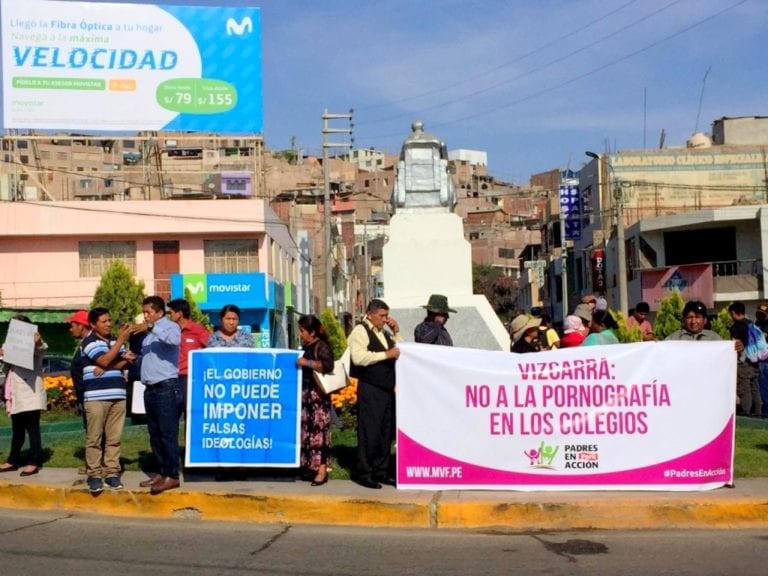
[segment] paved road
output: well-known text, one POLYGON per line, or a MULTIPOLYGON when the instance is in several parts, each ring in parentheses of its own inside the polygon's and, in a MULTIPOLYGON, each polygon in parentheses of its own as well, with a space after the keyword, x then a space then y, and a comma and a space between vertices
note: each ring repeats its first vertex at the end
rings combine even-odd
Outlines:
POLYGON ((766 569, 762 551, 768 538, 767 530, 696 531, 520 533, 377 529, 206 522, 183 520, 141 520, 0 509, 0 568, 2 574, 59 576, 101 574, 138 576, 191 575, 200 576, 254 574, 269 576, 300 574, 308 576, 398 575, 442 576, 484 574, 566 575, 571 574, 662 575, 666 574, 700 576, 728 574, 764 576, 766 569))

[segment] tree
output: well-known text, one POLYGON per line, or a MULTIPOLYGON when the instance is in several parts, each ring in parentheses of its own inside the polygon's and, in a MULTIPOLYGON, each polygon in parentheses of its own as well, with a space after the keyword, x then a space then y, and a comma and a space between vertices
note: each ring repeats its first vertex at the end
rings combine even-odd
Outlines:
POLYGON ((131 324, 135 322, 135 317, 142 312, 142 301, 145 297, 143 281, 135 281, 132 273, 122 261, 115 261, 103 275, 94 295, 90 308, 101 307, 109 310, 113 326, 118 327, 127 323, 131 324))
POLYGON ((329 343, 333 352, 335 361, 339 359, 347 347, 347 341, 346 336, 340 324, 330 308, 324 309, 319 318, 329 339, 329 343))
POLYGON ((731 340, 730 332, 730 328, 733 324, 733 320, 728 311, 728 306, 724 306, 711 322, 711 330, 717 333, 725 340, 731 340))
POLYGON ((473 265, 473 293, 485 295, 491 306, 499 317, 504 321, 510 320, 515 309, 515 301, 517 294, 517 286, 501 269, 488 265, 473 265))
POLYGON ((643 335, 639 325, 636 324, 630 328, 627 324, 627 320, 620 311, 609 309, 609 311, 618 325, 618 329, 616 332, 617 339, 622 343, 639 342, 643 341, 643 335))
POLYGON ((185 286, 184 297, 188 303, 190 308, 190 319, 195 322, 205 327, 210 330, 212 330, 213 326, 209 316, 207 314, 203 313, 196 301, 195 302, 189 288, 185 286))
POLYGON ((684 306, 684 300, 677 291, 673 291, 670 296, 661 300, 657 314, 654 323, 654 334, 657 340, 664 340, 668 335, 681 328, 682 324, 682 310, 684 306))

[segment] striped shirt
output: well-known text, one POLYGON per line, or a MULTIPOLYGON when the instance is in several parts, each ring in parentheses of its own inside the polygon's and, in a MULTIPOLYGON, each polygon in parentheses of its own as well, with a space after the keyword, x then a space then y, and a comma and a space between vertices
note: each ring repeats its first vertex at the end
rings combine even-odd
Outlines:
MULTIPOLYGON (((85 402, 107 400, 125 400, 127 396, 126 387, 126 382, 121 369, 111 368, 96 376, 94 372, 97 367, 96 360, 109 351, 115 341, 106 341, 93 332, 82 341, 81 348, 85 362, 83 370, 83 382, 85 390, 84 398, 85 402)), ((121 347, 120 354, 125 353, 125 348, 121 347)))

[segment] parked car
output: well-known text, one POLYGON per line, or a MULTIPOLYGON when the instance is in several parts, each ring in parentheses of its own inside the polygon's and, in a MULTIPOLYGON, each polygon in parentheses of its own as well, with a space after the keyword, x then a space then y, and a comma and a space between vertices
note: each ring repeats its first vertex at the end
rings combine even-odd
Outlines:
POLYGON ((71 357, 51 355, 53 356, 46 356, 43 360, 43 376, 70 376, 70 370, 72 362, 71 357))

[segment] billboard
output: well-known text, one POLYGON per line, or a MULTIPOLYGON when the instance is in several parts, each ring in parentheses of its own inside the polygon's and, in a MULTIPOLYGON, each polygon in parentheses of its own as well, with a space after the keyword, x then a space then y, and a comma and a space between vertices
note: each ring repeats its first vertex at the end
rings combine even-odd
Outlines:
POLYGON ((582 224, 581 213, 582 215, 581 197, 578 184, 562 184, 559 188, 559 196, 560 208, 565 225, 565 240, 577 240, 581 238, 582 224))
POLYGON ((263 128, 260 23, 258 7, 190 6, 53 1, 49 0, 3 0, 1 13, 3 129, 97 130, 108 131, 170 130, 230 133, 261 133, 263 128))

